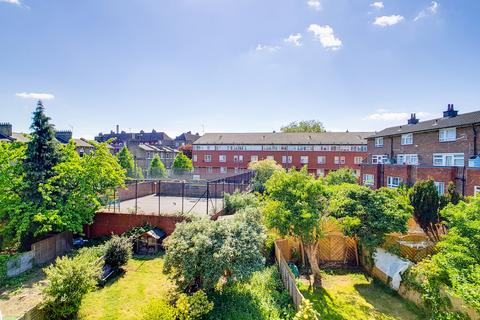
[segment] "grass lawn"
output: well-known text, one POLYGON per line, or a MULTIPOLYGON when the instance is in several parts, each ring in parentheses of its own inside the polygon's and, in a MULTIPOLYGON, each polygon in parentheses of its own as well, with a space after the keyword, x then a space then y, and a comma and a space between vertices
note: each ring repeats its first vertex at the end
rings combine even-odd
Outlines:
POLYGON ((175 287, 162 272, 163 266, 163 258, 160 256, 154 258, 146 259, 132 258, 125 268, 126 272, 115 279, 111 279, 105 286, 105 287, 90 293, 82 300, 82 304, 79 313, 79 319, 139 319, 143 308, 153 299, 168 299, 170 293, 175 287))
POLYGON ((404 320, 425 319, 423 312, 411 303, 406 301, 399 296, 392 290, 382 284, 372 280, 360 272, 335 271, 331 271, 324 274, 322 289, 314 292, 308 290, 308 284, 301 283, 300 288, 305 297, 313 303, 315 308, 321 315, 321 320, 394 320, 392 319, 404 320))

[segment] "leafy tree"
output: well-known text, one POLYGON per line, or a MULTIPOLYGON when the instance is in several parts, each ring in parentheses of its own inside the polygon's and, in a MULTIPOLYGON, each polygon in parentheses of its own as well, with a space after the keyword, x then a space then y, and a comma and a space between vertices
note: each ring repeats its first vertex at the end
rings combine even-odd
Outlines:
POLYGON ((176 156, 176 157, 173 163, 172 168, 174 174, 180 175, 186 173, 191 172, 193 168, 192 160, 190 159, 185 155, 181 152, 176 156))
POLYGON ((280 170, 276 171, 266 183, 266 191, 265 204, 263 210, 266 223, 269 228, 275 228, 283 236, 293 236, 298 238, 302 243, 308 258, 314 278, 314 287, 321 287, 321 275, 318 263, 318 241, 323 235, 321 228, 321 223, 328 215, 324 209, 326 204, 325 191, 325 187, 321 181, 308 174, 306 167, 299 171, 293 170, 287 172, 280 170))
POLYGON ((439 213, 440 203, 440 196, 434 183, 433 179, 427 179, 429 180, 417 181, 409 193, 410 201, 414 209, 413 213, 416 221, 432 242, 438 242, 440 238, 438 226, 441 221, 439 213))
POLYGON ((384 243, 385 235, 394 232, 407 232, 407 222, 412 213, 412 209, 406 196, 399 194, 396 190, 384 188, 377 190, 372 190, 367 187, 351 184, 345 184, 329 187, 329 206, 328 211, 341 222, 345 234, 356 238, 367 248, 371 251, 384 243))
POLYGON ((117 159, 120 165, 126 172, 126 176, 131 178, 135 178, 136 174, 135 169, 135 165, 133 156, 129 150, 125 145, 118 153, 117 155, 117 159))
POLYGON ((225 193, 224 198, 225 196, 225 210, 227 214, 233 214, 238 211, 245 208, 250 207, 258 207, 260 202, 258 198, 255 194, 249 193, 244 193, 236 192, 232 194, 225 193))
POLYGON ((317 120, 305 120, 307 121, 291 122, 291 123, 287 125, 282 127, 281 130, 283 132, 306 132, 313 133, 324 132, 326 131, 323 125, 323 123, 317 120))
POLYGON ((43 184, 55 174, 53 169, 61 160, 59 150, 59 144, 55 137, 54 126, 49 122, 50 118, 46 116, 44 107, 40 100, 33 114, 33 121, 31 127, 31 137, 27 147, 26 156, 24 161, 25 175, 25 181, 26 187, 24 191, 25 195, 24 198, 28 199, 38 205, 42 203, 43 199, 40 193, 39 186, 43 184))
POLYGON ((329 173, 326 178, 326 180, 327 184, 332 185, 339 185, 345 183, 355 184, 359 181, 358 180, 353 170, 349 168, 340 168, 340 169, 333 171, 329 172, 329 173))
POLYGON ((192 159, 192 152, 193 148, 191 144, 187 144, 179 147, 179 151, 180 151, 190 159, 192 159))
POLYGON ((150 167, 148 173, 149 178, 155 178, 153 179, 163 178, 167 176, 167 172, 165 167, 158 154, 156 154, 152 160, 150 164, 150 167))
POLYGON ((165 241, 166 252, 164 268, 164 272, 168 273, 175 281, 181 290, 187 292, 194 292, 200 289, 211 290, 223 276, 230 280, 235 279, 241 281, 263 266, 264 262, 261 251, 265 237, 265 231, 260 222, 260 214, 257 209, 249 208, 236 214, 232 220, 213 221, 209 219, 200 219, 189 222, 178 223, 175 230, 165 241))
POLYGON ((43 290, 45 299, 43 303, 43 308, 45 311, 48 319, 73 319, 79 308, 84 295, 95 288, 100 272, 100 266, 96 264, 94 259, 86 255, 80 255, 74 258, 65 257, 57 258, 54 264, 44 269, 47 276, 47 285, 43 290))
POLYGON ((252 183, 253 184, 252 189, 257 192, 263 193, 265 190, 265 184, 270 177, 277 171, 283 171, 284 169, 273 160, 260 160, 262 161, 252 162, 249 165, 249 169, 255 171, 255 176, 252 183))

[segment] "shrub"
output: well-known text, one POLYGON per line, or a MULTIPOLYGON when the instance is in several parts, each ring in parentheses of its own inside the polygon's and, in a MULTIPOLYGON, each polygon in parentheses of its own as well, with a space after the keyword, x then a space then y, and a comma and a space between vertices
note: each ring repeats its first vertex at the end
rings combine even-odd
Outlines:
POLYGON ((176 320, 176 310, 174 306, 162 300, 153 300, 147 305, 143 311, 141 319, 146 320, 176 320))
POLYGON ((318 320, 320 315, 315 310, 312 303, 307 299, 303 299, 299 310, 293 319, 296 320, 318 320))
POLYGON ((126 264, 132 255, 132 242, 128 238, 115 235, 105 244, 105 263, 114 268, 120 267, 126 264))
POLYGON ((235 192, 234 194, 230 194, 226 193, 225 196, 225 210, 227 214, 232 214, 242 209, 249 207, 258 207, 259 203, 257 196, 251 193, 245 193, 235 192))
POLYGON ((45 299, 43 307, 49 319, 69 319, 76 314, 80 306, 82 298, 85 294, 95 288, 100 272, 100 266, 96 265, 94 260, 88 255, 80 255, 72 259, 67 257, 56 258, 55 264, 45 269, 47 277, 47 285, 43 291, 45 299))
POLYGON ((255 171, 255 176, 253 180, 252 187, 255 192, 263 193, 265 190, 265 184, 268 179, 276 172, 285 170, 273 160, 261 160, 263 161, 251 162, 249 165, 249 169, 255 171))
POLYGON ((210 312, 213 308, 214 304, 208 300, 208 298, 204 291, 200 290, 190 295, 184 293, 179 295, 179 297, 176 303, 176 310, 175 310, 178 320, 192 320, 199 319, 210 312))

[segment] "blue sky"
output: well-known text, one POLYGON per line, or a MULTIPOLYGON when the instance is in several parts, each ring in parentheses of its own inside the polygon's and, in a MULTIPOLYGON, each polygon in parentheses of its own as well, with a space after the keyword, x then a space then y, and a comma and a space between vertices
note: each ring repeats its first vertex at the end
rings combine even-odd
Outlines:
POLYGON ((371 131, 404 122, 405 114, 416 112, 424 119, 438 116, 448 103, 454 103, 462 113, 480 109, 480 0, 386 0, 382 1, 344 0, 66 0, 0 0, 0 122, 12 122, 15 131, 27 131, 38 94, 43 98, 48 113, 58 129, 73 129, 74 136, 91 138, 99 132, 112 130, 118 123, 123 130, 162 130, 173 136, 187 130, 202 132, 272 131, 293 120, 320 119, 329 130, 371 131))

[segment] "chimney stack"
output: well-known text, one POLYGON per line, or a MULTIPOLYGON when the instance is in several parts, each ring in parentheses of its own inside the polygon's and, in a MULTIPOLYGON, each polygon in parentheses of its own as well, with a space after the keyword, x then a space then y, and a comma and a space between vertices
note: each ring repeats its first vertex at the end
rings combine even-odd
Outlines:
POLYGON ((413 124, 417 124, 419 121, 420 120, 416 118, 416 114, 414 112, 413 114, 412 112, 411 117, 408 121, 408 124, 413 125, 413 124))
POLYGON ((12 125, 9 123, 0 123, 0 134, 5 135, 3 136, 11 137, 12 135, 12 125))
POLYGON ((116 134, 119 134, 119 126, 117 123, 116 128, 116 134))
POLYGON ((454 109, 454 105, 452 104, 448 104, 447 109, 448 110, 443 112, 443 117, 446 118, 454 117, 458 115, 458 111, 454 109))
POLYGON ((61 142, 64 143, 68 143, 72 138, 72 131, 66 130, 62 130, 60 131, 56 131, 55 134, 55 138, 61 142))

